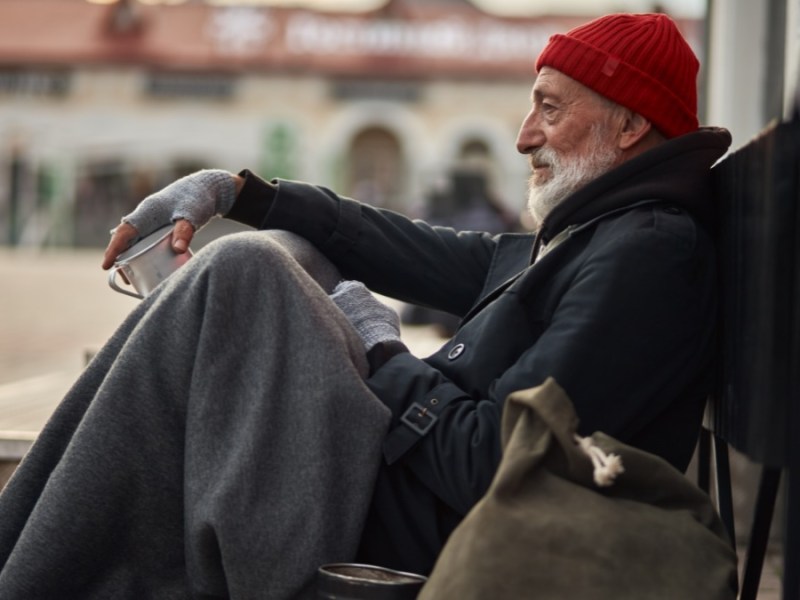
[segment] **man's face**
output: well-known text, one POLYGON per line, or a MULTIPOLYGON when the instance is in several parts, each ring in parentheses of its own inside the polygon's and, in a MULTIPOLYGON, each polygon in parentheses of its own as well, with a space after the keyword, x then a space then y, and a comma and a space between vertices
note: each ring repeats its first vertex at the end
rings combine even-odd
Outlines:
POLYGON ((543 67, 533 87, 532 108, 523 123, 517 139, 517 151, 529 156, 532 173, 529 182, 529 198, 528 207, 538 228, 545 216, 565 197, 621 162, 621 152, 617 144, 620 124, 618 114, 609 103, 587 88, 569 77, 549 67, 543 67))

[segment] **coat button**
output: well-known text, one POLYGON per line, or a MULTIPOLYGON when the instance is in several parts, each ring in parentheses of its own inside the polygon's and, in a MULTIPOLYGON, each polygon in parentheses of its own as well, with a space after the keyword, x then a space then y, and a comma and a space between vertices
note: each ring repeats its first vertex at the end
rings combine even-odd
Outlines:
POLYGON ((448 355, 448 359, 453 360, 459 357, 463 352, 466 346, 462 343, 455 345, 449 352, 448 355))

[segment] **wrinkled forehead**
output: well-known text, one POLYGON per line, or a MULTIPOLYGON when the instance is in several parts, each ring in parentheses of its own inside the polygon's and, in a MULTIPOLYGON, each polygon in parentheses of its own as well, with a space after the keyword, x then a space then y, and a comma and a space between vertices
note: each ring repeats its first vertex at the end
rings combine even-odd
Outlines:
POLYGON ((540 70, 534 83, 532 93, 534 97, 548 97, 557 98, 563 101, 583 101, 595 104, 613 104, 613 102, 576 80, 552 67, 544 66, 540 70))

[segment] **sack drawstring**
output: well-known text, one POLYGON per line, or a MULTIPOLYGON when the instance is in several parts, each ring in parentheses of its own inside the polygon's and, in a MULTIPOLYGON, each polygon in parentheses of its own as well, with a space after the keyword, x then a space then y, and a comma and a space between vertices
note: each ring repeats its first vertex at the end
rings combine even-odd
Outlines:
POLYGON ((616 477, 625 471, 620 456, 612 453, 606 454, 602 449, 595 445, 590 437, 582 437, 575 434, 575 440, 579 446, 587 455, 592 461, 594 468, 594 480, 597 485, 601 487, 607 487, 613 484, 616 477))

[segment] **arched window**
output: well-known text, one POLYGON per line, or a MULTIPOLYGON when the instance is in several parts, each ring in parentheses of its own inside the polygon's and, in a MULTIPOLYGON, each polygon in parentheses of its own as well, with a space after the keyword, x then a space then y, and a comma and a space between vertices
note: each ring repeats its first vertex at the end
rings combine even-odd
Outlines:
POLYGON ((450 192, 453 196, 453 214, 458 216, 451 217, 452 225, 460 229, 475 229, 493 232, 509 231, 516 227, 517 218, 513 211, 509 210, 497 192, 498 168, 488 144, 483 139, 471 137, 466 139, 460 144, 454 167, 450 175, 450 192))
POLYGON ((494 163, 489 147, 483 140, 472 138, 463 142, 460 147, 458 157, 458 166, 460 167, 482 172, 490 182, 493 179, 494 163))
POLYGON ((495 195, 499 187, 499 166, 488 144, 482 139, 475 137, 465 138, 459 146, 458 153, 456 160, 456 167, 460 169, 479 173, 484 177, 487 187, 495 195))
POLYGON ((402 212, 406 209, 403 195, 406 170, 399 141, 393 133, 381 127, 370 127, 362 130, 354 136, 349 149, 348 163, 347 194, 359 200, 377 206, 388 208, 402 212))

